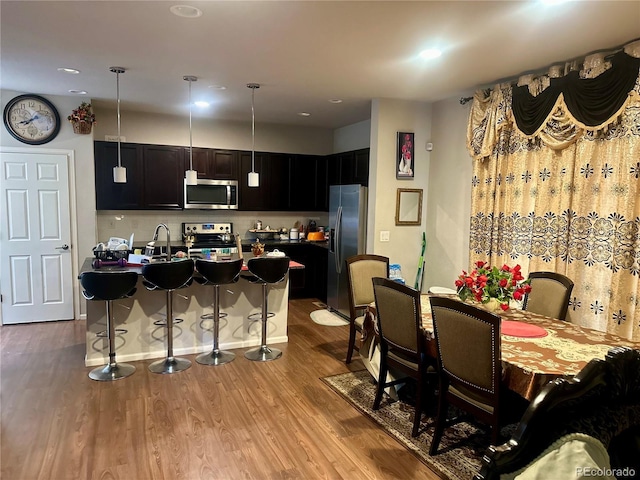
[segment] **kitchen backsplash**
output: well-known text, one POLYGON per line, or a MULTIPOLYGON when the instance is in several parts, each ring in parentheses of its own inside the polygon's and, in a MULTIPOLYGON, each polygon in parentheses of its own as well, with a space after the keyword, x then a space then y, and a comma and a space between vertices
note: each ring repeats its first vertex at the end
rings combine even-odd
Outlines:
MULTIPOLYGON (((107 242, 110 237, 119 237, 129 239, 130 235, 134 233, 134 243, 144 243, 151 240, 156 226, 160 223, 165 223, 170 229, 172 243, 177 244, 182 242, 182 222, 232 222, 234 233, 239 233, 242 239, 252 239, 249 229, 253 229, 257 220, 262 221, 263 228, 269 227, 273 229, 285 228, 290 229, 298 221, 306 226, 311 220, 315 221, 317 226, 326 226, 328 222, 328 213, 320 212, 274 212, 188 211, 98 211, 97 215, 97 237, 100 242, 107 242)), ((164 232, 160 232, 160 242, 164 241, 164 232)))

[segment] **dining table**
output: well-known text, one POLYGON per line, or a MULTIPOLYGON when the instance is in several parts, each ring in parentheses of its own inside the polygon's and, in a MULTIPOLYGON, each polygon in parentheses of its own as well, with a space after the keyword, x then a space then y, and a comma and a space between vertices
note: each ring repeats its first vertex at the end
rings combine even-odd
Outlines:
MULTIPOLYGON (((580 326, 567 321, 563 321, 518 308, 509 308, 508 310, 496 312, 501 318, 501 356, 503 371, 503 383, 511 390, 530 401, 536 396, 545 384, 558 378, 571 378, 579 372, 594 358, 604 359, 607 352, 612 348, 618 346, 626 346, 640 350, 640 345, 612 334, 580 326)), ((366 308, 360 355, 371 373, 376 377, 376 358, 377 340, 375 330, 376 315, 375 302, 366 308)), ((459 300, 456 295, 443 295, 421 294, 421 308, 422 330, 428 354, 437 359, 437 348, 435 339, 430 301, 430 296, 442 296, 459 300)))

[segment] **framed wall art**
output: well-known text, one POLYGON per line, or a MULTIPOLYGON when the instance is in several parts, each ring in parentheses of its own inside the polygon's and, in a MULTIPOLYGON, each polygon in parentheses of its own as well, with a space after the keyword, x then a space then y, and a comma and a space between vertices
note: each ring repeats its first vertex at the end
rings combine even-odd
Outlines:
POLYGON ((397 150, 396 173, 396 179, 414 179, 414 133, 404 132, 397 132, 397 150))

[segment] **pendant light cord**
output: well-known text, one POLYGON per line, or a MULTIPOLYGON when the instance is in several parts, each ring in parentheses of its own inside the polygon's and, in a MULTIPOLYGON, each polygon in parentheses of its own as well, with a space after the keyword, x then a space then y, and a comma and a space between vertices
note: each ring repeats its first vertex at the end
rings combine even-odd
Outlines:
POLYGON ((251 87, 252 89, 252 172, 255 172, 255 119, 254 96, 256 87, 251 87))
POLYGON ((189 123, 190 145, 190 170, 193 170, 192 157, 192 102, 191 98, 192 80, 190 77, 189 82, 189 123))
POLYGON ((120 136, 121 138, 121 126, 120 105, 119 82, 119 77, 120 71, 116 71, 117 87, 117 130, 118 140, 117 145, 118 163, 118 167, 121 167, 121 147, 120 145, 121 141, 120 136))

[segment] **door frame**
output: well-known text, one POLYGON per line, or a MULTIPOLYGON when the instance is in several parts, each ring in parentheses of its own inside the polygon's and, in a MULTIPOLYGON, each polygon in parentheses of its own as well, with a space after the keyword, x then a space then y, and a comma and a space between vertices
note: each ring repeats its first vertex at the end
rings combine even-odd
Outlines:
MULTIPOLYGON (((70 149, 58 149, 34 147, 6 147, 0 146, 0 155, 7 153, 30 154, 41 154, 64 155, 67 157, 67 168, 68 172, 67 185, 69 196, 70 235, 72 252, 71 259, 72 274, 74 281, 78 276, 79 268, 79 264, 77 216, 77 210, 75 180, 75 151, 70 149)), ((80 311, 80 291, 77 280, 72 282, 73 302, 73 315, 74 319, 78 319, 78 315, 80 311)), ((2 310, 0 307, 0 325, 3 325, 2 310)), ((0 249, 2 245, 0 242, 0 249)))

